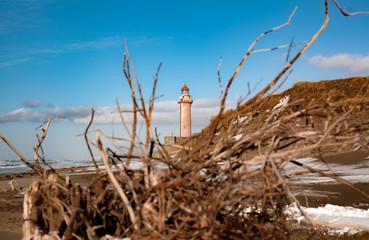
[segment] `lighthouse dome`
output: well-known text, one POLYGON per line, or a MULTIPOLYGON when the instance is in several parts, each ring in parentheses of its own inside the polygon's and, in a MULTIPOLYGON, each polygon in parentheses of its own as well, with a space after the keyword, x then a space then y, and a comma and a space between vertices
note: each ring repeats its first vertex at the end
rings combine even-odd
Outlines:
POLYGON ((185 83, 181 90, 182 91, 189 91, 189 89, 185 83))

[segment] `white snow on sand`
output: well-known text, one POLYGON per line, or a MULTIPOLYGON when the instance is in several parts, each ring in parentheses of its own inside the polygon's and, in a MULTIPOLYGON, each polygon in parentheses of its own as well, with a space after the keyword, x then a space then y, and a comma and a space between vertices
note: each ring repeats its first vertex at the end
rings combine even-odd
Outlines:
MULTIPOLYGON (((354 164, 344 164, 332 163, 328 165, 324 163, 313 158, 302 158, 295 161, 297 161, 312 168, 332 174, 355 183, 362 182, 369 182, 369 160, 365 160, 354 164)), ((331 178, 322 176, 316 173, 310 173, 304 168, 296 165, 292 163, 288 163, 284 168, 285 171, 284 174, 290 177, 291 181, 298 183, 304 184, 327 183, 332 183, 336 181, 331 178)))
POLYGON ((231 137, 236 141, 237 141, 243 137, 243 134, 238 134, 238 135, 231 137))
POLYGON ((288 103, 290 98, 289 96, 285 96, 284 98, 280 99, 278 104, 274 106, 273 111, 280 108, 285 108, 283 107, 287 106, 288 103))
MULTIPOLYGON (((302 208, 310 220, 314 223, 326 226, 330 229, 329 233, 336 234, 345 234, 343 233, 353 234, 359 231, 369 231, 369 209, 360 209, 352 207, 346 207, 328 204, 324 206, 316 208, 310 208, 302 207, 302 208)), ((301 163, 315 169, 336 175, 351 182, 369 182, 369 159, 366 159, 349 164, 344 164, 334 163, 326 164, 313 158, 302 158, 295 160, 301 163)), ((301 184, 332 183, 336 181, 328 177, 321 176, 316 173, 310 173, 304 168, 292 163, 288 163, 284 168, 284 174, 288 176, 291 182, 301 184)), ((299 222, 305 218, 300 213, 296 206, 290 206, 285 210, 289 213, 299 222)), ((326 192, 322 194, 330 194, 326 192)))
MULTIPOLYGON (((358 209, 351 207, 346 207, 328 204, 323 207, 313 208, 308 208, 302 207, 303 210, 308 217, 313 223, 329 227, 330 231, 329 232, 333 234, 345 234, 343 233, 353 234, 359 231, 369 231, 369 210, 358 209)), ((295 205, 289 206, 286 210, 286 212, 299 222, 306 219, 301 214, 295 205)))

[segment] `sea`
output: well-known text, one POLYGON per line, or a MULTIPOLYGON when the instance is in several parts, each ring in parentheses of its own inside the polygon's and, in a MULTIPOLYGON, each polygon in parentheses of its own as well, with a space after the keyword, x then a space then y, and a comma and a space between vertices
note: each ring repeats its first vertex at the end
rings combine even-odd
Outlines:
MULTIPOLYGON (((0 160, 0 174, 3 173, 20 173, 30 171, 32 170, 24 163, 20 160, 19 159, 15 159, 13 160, 0 160)), ((89 159, 83 160, 67 160, 63 159, 65 160, 46 160, 47 163, 52 167, 56 169, 61 168, 77 167, 84 166, 93 166, 93 162, 89 159)), ((30 163, 34 163, 34 161, 30 161, 30 163)))
MULTIPOLYGON (((46 163, 50 165, 54 169, 66 168, 81 167, 95 167, 91 159, 86 159, 84 160, 46 160, 46 163)), ((26 172, 31 170, 27 165, 20 160, 0 160, 0 174, 5 173, 19 173, 26 172)), ((129 168, 133 170, 143 169, 143 165, 141 161, 132 161, 129 168)), ((154 161, 157 168, 160 169, 165 169, 169 167, 166 164, 159 162, 154 161)), ((99 159, 97 156, 96 160, 98 165, 103 167, 103 163, 99 159)), ((34 161, 30 161, 30 163, 34 164, 34 161)), ((39 163, 43 166, 42 162, 39 163)))

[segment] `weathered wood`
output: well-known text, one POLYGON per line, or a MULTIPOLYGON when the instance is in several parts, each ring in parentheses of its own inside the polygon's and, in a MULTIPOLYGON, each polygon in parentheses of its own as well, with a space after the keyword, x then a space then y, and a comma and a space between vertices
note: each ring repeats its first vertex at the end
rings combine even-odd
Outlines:
POLYGON ((39 190, 41 185, 39 182, 33 182, 29 189, 26 192, 24 196, 23 209, 23 221, 24 219, 23 228, 23 238, 24 240, 33 238, 31 237, 39 234, 39 229, 37 224, 37 220, 39 212, 39 210, 36 205, 36 202, 38 202, 40 197, 38 193, 39 190))

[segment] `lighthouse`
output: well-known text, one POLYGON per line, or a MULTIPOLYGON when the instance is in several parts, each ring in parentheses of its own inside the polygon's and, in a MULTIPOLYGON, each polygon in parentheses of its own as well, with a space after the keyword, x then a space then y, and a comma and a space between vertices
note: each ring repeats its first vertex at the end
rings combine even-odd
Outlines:
POLYGON ((191 135, 191 105, 193 102, 190 95, 189 94, 189 88, 188 88, 185 83, 181 90, 181 95, 178 101, 178 102, 180 106, 180 137, 190 137, 191 135))

